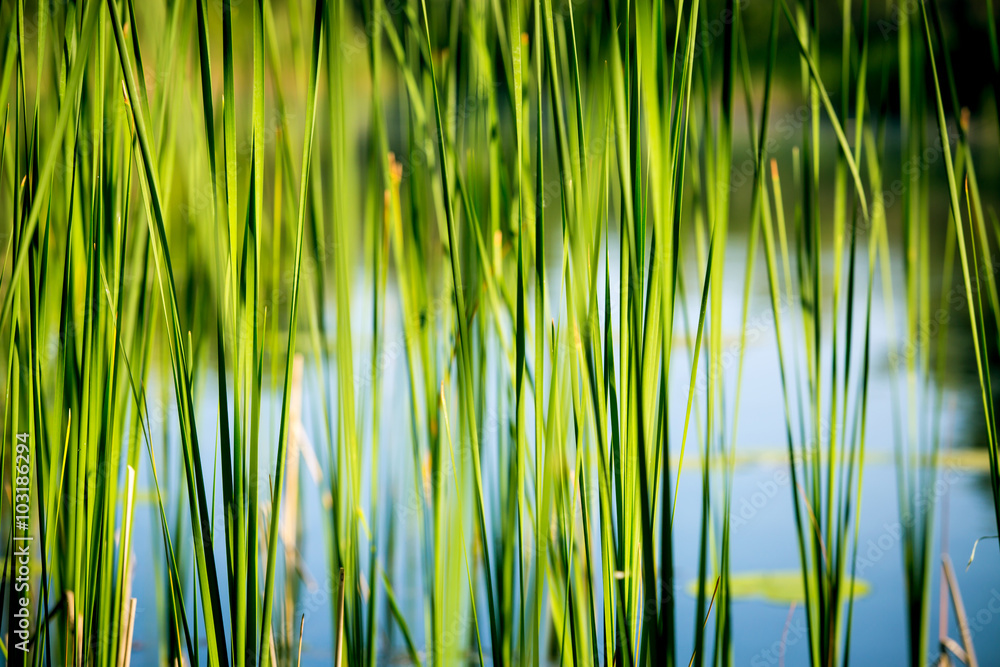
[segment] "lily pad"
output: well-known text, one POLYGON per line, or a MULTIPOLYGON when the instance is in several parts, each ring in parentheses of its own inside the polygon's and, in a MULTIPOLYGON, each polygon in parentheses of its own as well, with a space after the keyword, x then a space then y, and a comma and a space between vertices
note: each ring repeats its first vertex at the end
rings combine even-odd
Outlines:
MULTIPOLYGON (((757 600, 777 604, 788 605, 794 602, 801 604, 805 599, 801 572, 796 570, 787 571, 766 571, 735 573, 730 575, 730 590, 732 598, 736 600, 757 600)), ((870 594, 870 584, 864 580, 859 578, 854 581, 853 593, 856 599, 870 594)), ((692 580, 687 587, 688 593, 695 597, 698 592, 697 580, 692 580)), ((705 585, 709 596, 714 586, 714 582, 705 585)), ((849 585, 850 577, 845 576, 845 587, 849 585)))

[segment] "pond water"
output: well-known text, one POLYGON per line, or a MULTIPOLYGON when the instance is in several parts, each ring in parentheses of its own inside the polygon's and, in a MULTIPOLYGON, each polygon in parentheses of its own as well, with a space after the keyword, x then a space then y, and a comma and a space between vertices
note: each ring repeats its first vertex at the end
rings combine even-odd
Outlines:
MULTIPOLYGON (((1000 664, 1000 553, 995 542, 984 541, 971 568, 964 568, 975 539, 996 532, 989 488, 982 406, 974 370, 966 310, 959 305, 952 314, 947 378, 933 377, 930 391, 943 390, 942 432, 945 455, 934 496, 936 504, 930 632, 937 637, 940 596, 940 554, 946 550, 954 563, 980 665, 1000 664)), ((736 576, 798 574, 799 564, 786 453, 785 422, 772 317, 761 253, 751 291, 748 325, 757 332, 745 349, 732 510, 731 572, 736 576)), ((867 448, 862 490, 857 573, 869 589, 855 603, 850 649, 853 664, 904 664, 908 648, 900 519, 893 453, 892 371, 888 355, 899 335, 891 329, 882 292, 876 287, 872 311, 871 374, 868 403, 867 448)), ((419 647, 424 647, 423 594, 416 522, 405 512, 413 481, 408 419, 409 397, 405 358, 389 355, 383 370, 381 425, 385 484, 379 504, 396 512, 393 560, 385 565, 392 571, 395 593, 419 647)), ((746 596, 732 602, 736 665, 800 665, 808 662, 805 611, 801 603, 788 603, 772 578, 772 594, 746 596)), ((303 664, 330 664, 333 648, 331 604, 337 586, 327 570, 326 537, 320 492, 302 464, 300 552, 311 583, 302 585, 297 613, 305 613, 303 664)), ((697 578, 701 485, 697 438, 691 433, 680 478, 674 529, 677 613, 679 620, 678 655, 686 659, 693 650, 696 602, 689 585, 697 578)), ((164 619, 158 617, 156 599, 164 594, 162 542, 155 505, 146 493, 135 517, 136 562, 133 595, 138 598, 134 658, 139 665, 155 660, 164 619)), ((723 348, 738 353, 747 231, 736 222, 727 247, 723 348)), ((369 362, 370 331, 363 330, 371 299, 363 275, 356 276, 355 366, 369 362)), ((313 362, 308 355, 303 421, 316 449, 322 449, 320 408, 313 362)), ((674 347, 669 399, 683 404, 687 396, 691 351, 683 340, 674 347)), ((385 309, 384 349, 400 349, 403 338, 398 290, 390 278, 385 309)), ((214 440, 217 407, 214 370, 203 378, 199 427, 206 442, 214 440)), ((893 233, 891 242, 897 331, 905 308, 897 212, 890 211, 893 233)), ((388 643, 382 622, 378 653, 381 662, 406 662, 404 645, 397 629, 388 643)), ((179 454, 173 446, 160 466, 172 498, 179 491, 179 454)), ((265 388, 262 433, 274 433, 277 414, 275 399, 265 388)), ((176 412, 169 405, 160 412, 173 440, 176 436, 176 412)), ((693 329, 699 308, 690 288, 686 312, 693 329)), ((736 379, 736 363, 725 366, 728 400, 736 379)), ((262 438, 264 471, 274 466, 268 438, 262 438)), ((225 556, 220 528, 216 538, 216 562, 224 568, 225 556)), ((746 210, 747 187, 735 193, 734 210, 746 210)), ((673 419, 671 443, 680 443, 683 420, 673 419)), ((867 237, 859 239, 859 267, 865 272, 867 237)), ((147 462, 138 475, 141 489, 152 486, 147 462)), ((613 307, 617 313, 617 267, 611 267, 613 307)), ((487 460, 486 485, 494 489, 496 469, 487 460)), ((202 452, 206 472, 214 468, 213 451, 202 452)), ((685 269, 693 285, 697 268, 689 261, 685 269)), ((617 257, 617 236, 610 236, 610 256, 617 257)), ((181 518, 181 535, 191 534, 186 515, 181 518)), ((191 571, 189 541, 184 552, 187 571, 191 571)), ((495 446, 494 435, 487 434, 483 447, 495 446)), ((472 620, 467 617, 459 630, 468 633, 472 620)), ((863 297, 857 297, 856 312, 863 313, 863 297)), ((953 619, 948 634, 959 637, 953 619)), ((149 386, 159 386, 161 379, 153 375, 149 386)), ((676 472, 678 445, 672 444, 676 472)), ((557 256, 549 272, 557 276, 557 256)), ((488 625, 482 613, 483 632, 488 636, 488 625)), ((216 516, 221 518, 221 501, 217 499, 216 516)), ((600 535, 595 516, 593 534, 600 535)), ((941 210, 935 203, 931 219, 941 210)))

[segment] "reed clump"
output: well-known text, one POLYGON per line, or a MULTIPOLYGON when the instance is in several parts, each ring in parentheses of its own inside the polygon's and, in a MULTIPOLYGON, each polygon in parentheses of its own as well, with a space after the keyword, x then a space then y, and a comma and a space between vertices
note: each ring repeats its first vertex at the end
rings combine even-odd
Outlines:
MULTIPOLYGON (((807 618, 802 660, 822 667, 863 661, 864 648, 853 643, 866 459, 873 412, 892 421, 892 455, 898 494, 908 661, 923 666, 936 648, 928 630, 938 551, 936 482, 949 434, 944 400, 950 344, 972 348, 977 425, 984 430, 993 508, 1000 531, 1000 479, 991 371, 1000 315, 993 251, 1000 241, 986 156, 974 149, 974 131, 1000 122, 989 103, 971 120, 955 74, 956 37, 946 5, 921 0, 887 11, 866 1, 598 0, 359 0, 9 1, 0 9, 0 98, 5 104, 0 169, 3 414, 0 534, 5 546, 0 647, 9 664, 369 664, 400 659, 417 664, 730 665, 750 654, 734 640, 741 592, 754 585, 734 571, 737 456, 746 447, 746 395, 768 385, 746 361, 752 344, 768 345, 773 409, 753 419, 778 425, 796 572, 780 580, 807 618), (31 533, 30 651, 14 649, 14 540, 31 533), (13 520, 23 457, 30 461, 29 524, 13 520), (875 377, 889 383, 889 405, 872 405, 875 377)), ((992 0, 986 0, 980 88, 1000 99, 1000 65, 992 0)), ((961 643, 941 635, 941 651, 972 664, 976 655, 966 626, 961 643)), ((947 564, 950 600, 962 599, 947 564)))

